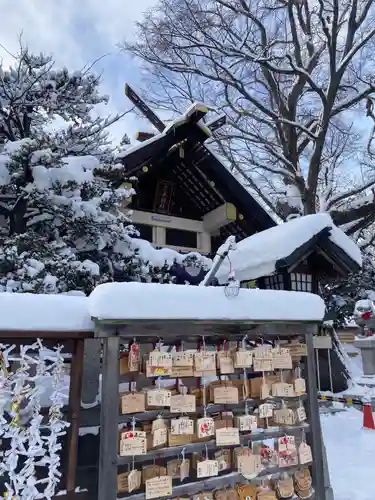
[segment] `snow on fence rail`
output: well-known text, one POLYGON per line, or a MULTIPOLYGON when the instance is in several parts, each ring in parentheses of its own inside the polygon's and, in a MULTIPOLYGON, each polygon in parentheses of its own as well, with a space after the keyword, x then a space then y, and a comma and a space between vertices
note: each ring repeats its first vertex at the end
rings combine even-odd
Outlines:
POLYGON ((300 321, 309 322, 321 321, 324 315, 325 309, 324 301, 318 296, 311 293, 255 289, 255 290, 241 288, 233 299, 227 298, 224 287, 206 287, 184 286, 170 284, 146 283, 130 282, 132 283, 110 283, 99 285, 92 293, 89 298, 89 307, 90 315, 97 320, 106 321, 127 320, 131 321, 138 320, 150 321, 154 320, 179 321, 205 321, 256 322, 277 321, 296 322, 300 321))
POLYGON ((8 332, 14 334, 17 332, 60 332, 61 335, 69 337, 72 333, 87 332, 93 331, 93 326, 88 309, 88 298, 83 296, 67 295, 60 294, 56 295, 51 295, 24 293, 6 293, 0 293, 0 332, 8 332))

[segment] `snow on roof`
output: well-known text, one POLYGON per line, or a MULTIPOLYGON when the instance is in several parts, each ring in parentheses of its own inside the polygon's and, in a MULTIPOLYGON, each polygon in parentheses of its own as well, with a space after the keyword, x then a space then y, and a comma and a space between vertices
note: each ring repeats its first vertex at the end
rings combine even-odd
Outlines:
POLYGON ((5 292, 0 294, 0 331, 15 331, 72 332, 88 332, 93 331, 93 327, 88 310, 88 298, 83 296, 65 295, 60 294, 56 295, 52 295, 21 293, 9 293, 5 292))
MULTIPOLYGON (((164 129, 163 134, 165 134, 171 129, 179 126, 189 121, 191 116, 196 112, 201 111, 204 113, 208 112, 210 108, 205 104, 201 102, 195 102, 190 105, 186 111, 180 116, 170 122, 166 128, 164 129)), ((208 127, 200 120, 197 125, 209 136, 211 136, 211 133, 208 127)))
MULTIPOLYGON (((119 160, 125 158, 130 154, 151 144, 157 141, 161 137, 166 135, 173 129, 180 126, 189 121, 191 116, 197 111, 202 111, 207 113, 209 109, 208 105, 198 102, 194 102, 182 115, 173 120, 167 125, 163 131, 148 139, 133 146, 118 154, 116 158, 119 160)), ((200 120, 197 124, 208 136, 211 136, 211 132, 207 126, 200 120)))
POLYGON ((128 148, 124 151, 120 152, 116 157, 117 161, 124 158, 130 154, 136 152, 136 151, 141 149, 146 146, 155 142, 163 135, 164 135, 164 130, 163 132, 152 137, 142 142, 140 142, 128 148))
POLYGON ((330 240, 339 247, 353 260, 362 266, 361 252, 358 246, 340 229, 335 226, 330 216, 324 213, 320 213, 297 218, 244 239, 237 244, 237 248, 229 254, 229 259, 225 259, 216 276, 220 283, 226 283, 230 272, 234 272, 236 279, 243 281, 255 279, 259 277, 273 274, 276 270, 276 264, 279 259, 286 258, 302 245, 308 241, 325 228, 331 228, 330 240))
POLYGON ((224 287, 205 287, 150 283, 110 283, 99 285, 91 294, 89 298, 89 312, 93 318, 104 321, 123 320, 165 320, 246 321, 252 322, 275 321, 310 321, 319 322, 323 319, 325 311, 324 301, 317 295, 301 292, 288 292, 284 291, 240 289, 237 297, 231 299, 226 296, 224 287))

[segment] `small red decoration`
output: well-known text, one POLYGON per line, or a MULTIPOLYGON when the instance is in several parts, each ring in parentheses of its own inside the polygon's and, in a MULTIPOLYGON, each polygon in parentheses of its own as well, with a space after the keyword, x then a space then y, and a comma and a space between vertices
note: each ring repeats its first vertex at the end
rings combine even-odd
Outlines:
POLYGON ((202 434, 208 433, 208 426, 206 423, 201 425, 201 430, 202 434))

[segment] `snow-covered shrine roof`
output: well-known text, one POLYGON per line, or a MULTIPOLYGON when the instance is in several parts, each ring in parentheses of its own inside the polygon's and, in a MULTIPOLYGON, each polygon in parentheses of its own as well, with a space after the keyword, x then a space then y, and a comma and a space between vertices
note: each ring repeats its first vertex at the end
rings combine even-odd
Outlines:
POLYGON ((54 295, 23 293, 6 293, 0 293, 0 332, 38 332, 59 333, 64 334, 86 332, 93 332, 94 328, 90 316, 88 309, 88 298, 84 296, 66 295, 59 294, 54 295))
POLYGON ((171 284, 143 283, 130 282, 132 283, 110 283, 98 285, 89 297, 89 312, 94 319, 106 323, 116 322, 125 323, 140 320, 152 322, 175 321, 235 322, 252 323, 273 321, 278 322, 319 322, 323 319, 325 311, 324 301, 317 295, 301 292, 290 292, 284 291, 240 289, 237 297, 228 298, 223 287, 184 286, 171 284))
POLYGON ((361 251, 358 246, 340 229, 336 227, 328 214, 322 213, 297 218, 244 239, 237 244, 237 248, 229 253, 229 259, 225 259, 216 276, 221 284, 226 283, 230 272, 234 272, 236 279, 243 281, 251 280, 270 275, 277 271, 280 266, 285 266, 285 260, 307 244, 315 245, 317 241, 316 237, 321 236, 341 250, 341 256, 346 256, 353 267, 359 269, 362 265, 361 251))
POLYGON ((209 128, 199 119, 208 112, 206 105, 202 103, 196 102, 191 105, 181 116, 174 120, 160 133, 125 150, 117 155, 117 159, 123 161, 127 165, 127 158, 132 156, 136 152, 143 149, 147 152, 147 147, 153 144, 160 143, 159 146, 162 150, 163 145, 162 138, 170 136, 179 127, 192 121, 193 121, 198 128, 203 134, 203 139, 209 138, 211 135, 209 128))
POLYGON ((229 232, 243 236, 275 226, 275 221, 258 199, 253 196, 229 170, 222 159, 213 152, 212 145, 205 143, 211 134, 210 129, 203 123, 202 119, 208 111, 204 104, 194 103, 188 110, 175 120, 170 123, 163 131, 119 154, 116 159, 125 166, 127 179, 136 176, 140 184, 145 176, 152 175, 159 169, 170 169, 173 179, 179 179, 190 199, 190 203, 203 215, 215 209, 226 202, 233 204, 242 217, 232 223, 229 232), (182 159, 180 147, 182 145, 184 153, 182 159))

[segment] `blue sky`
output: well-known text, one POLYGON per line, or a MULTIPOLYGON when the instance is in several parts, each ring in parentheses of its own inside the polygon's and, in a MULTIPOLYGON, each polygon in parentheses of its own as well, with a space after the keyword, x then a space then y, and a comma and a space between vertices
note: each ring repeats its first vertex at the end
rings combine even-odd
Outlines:
MULTIPOLYGON (((122 54, 116 45, 124 39, 134 36, 134 22, 141 17, 143 12, 155 4, 157 0, 0 0, 1 11, 5 17, 0 33, 0 44, 11 52, 17 52, 19 35, 22 31, 22 39, 33 51, 40 52, 53 53, 57 65, 76 70, 104 55, 109 54, 95 65, 95 71, 103 73, 102 80, 103 93, 110 95, 110 102, 104 111, 111 113, 121 112, 129 108, 129 103, 124 95, 124 83, 129 82, 136 90, 140 77, 140 72, 137 62, 122 54)), ((126 132, 132 140, 140 127, 145 130, 150 128, 141 122, 134 114, 130 114, 112 128, 113 137, 119 138, 126 132)), ((0 46, 0 55, 5 65, 11 64, 12 58, 0 46)))

